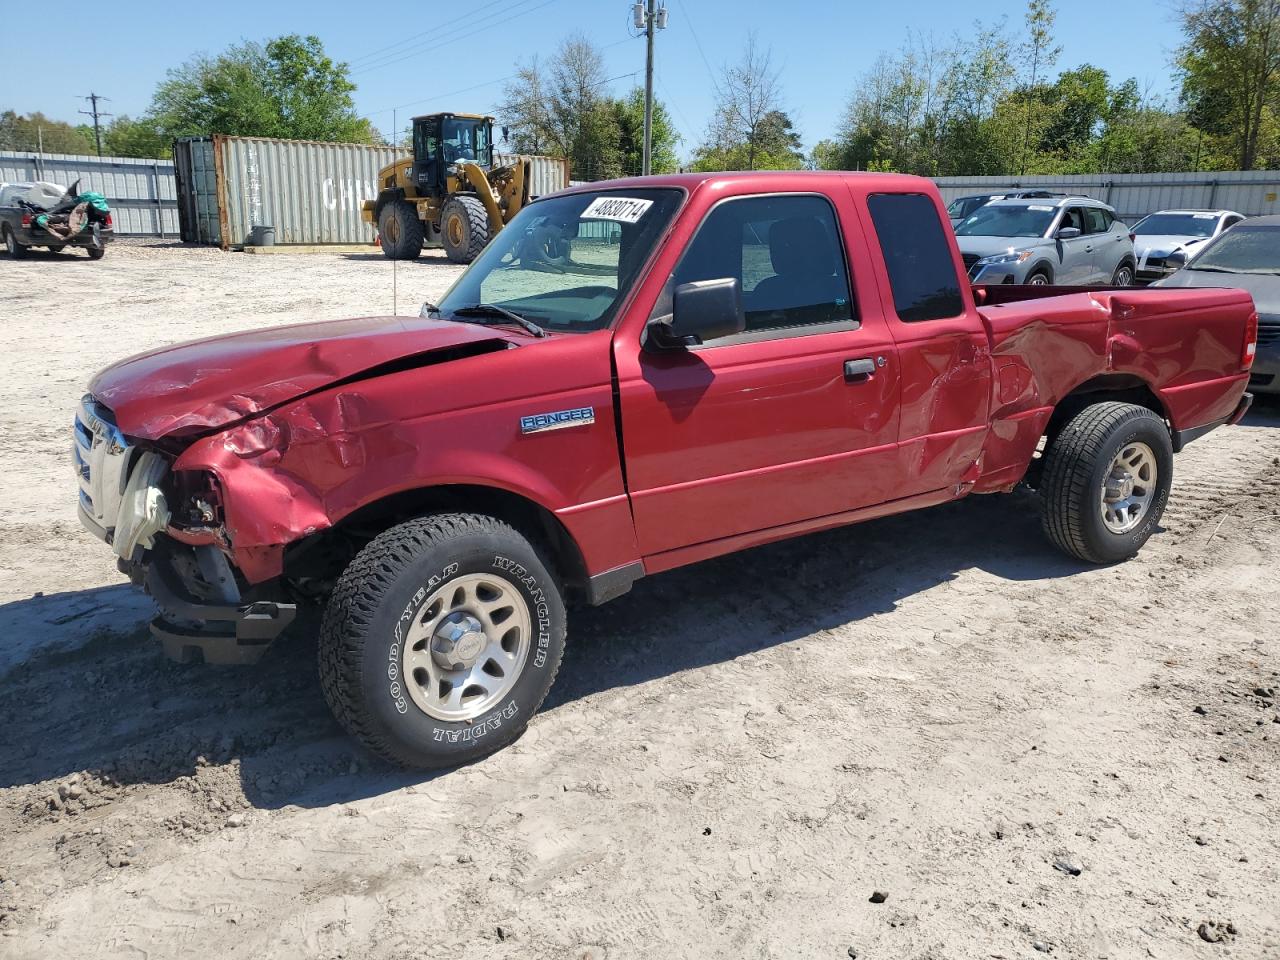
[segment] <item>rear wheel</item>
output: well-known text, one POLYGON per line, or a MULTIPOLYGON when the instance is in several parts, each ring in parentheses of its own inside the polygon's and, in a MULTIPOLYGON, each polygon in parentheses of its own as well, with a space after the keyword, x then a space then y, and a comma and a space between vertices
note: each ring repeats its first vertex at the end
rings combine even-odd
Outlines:
POLYGON ((1162 417, 1146 407, 1117 402, 1105 402, 1088 406, 1065 424, 1047 450, 1039 488, 1042 502, 1042 526, 1049 539, 1067 554, 1091 563, 1112 563, 1135 555, 1157 527, 1168 499, 1172 476, 1173 457, 1170 433, 1162 417))
POLYGON ((416 259, 422 251, 424 240, 424 225, 418 217, 416 207, 405 200, 394 200, 385 204, 379 216, 379 237, 384 256, 394 260, 416 259))
POLYGON ((475 196, 455 196, 445 204, 441 221, 441 237, 446 254, 452 262, 466 264, 472 262, 489 241, 489 229, 488 216, 483 203, 475 196))
POLYGON ((1114 273, 1111 281, 1113 286, 1129 286, 1133 285, 1134 279, 1134 269, 1132 265, 1126 262, 1119 265, 1114 273))
POLYGON ((28 251, 26 247, 18 242, 11 229, 6 226, 3 230, 5 246, 11 258, 16 259, 21 259, 26 257, 28 251))
POLYGON ((325 696, 339 722, 371 750, 394 763, 419 767, 451 766, 473 760, 506 746, 518 737, 552 686, 563 649, 567 619, 559 587, 535 548, 509 525, 490 517, 472 514, 440 514, 408 521, 381 534, 355 558, 340 579, 324 614, 318 663, 325 696))

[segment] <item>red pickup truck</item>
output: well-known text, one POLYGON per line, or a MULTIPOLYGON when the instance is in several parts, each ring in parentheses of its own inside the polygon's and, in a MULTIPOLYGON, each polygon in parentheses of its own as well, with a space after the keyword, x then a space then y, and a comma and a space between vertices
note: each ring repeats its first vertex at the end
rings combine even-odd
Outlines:
POLYGON ((161 610, 152 628, 170 655, 252 663, 306 604, 324 605, 318 667, 328 702, 347 729, 384 758, 423 767, 456 764, 511 743, 543 701, 562 657, 568 600, 598 604, 627 591, 638 578, 769 541, 1028 483, 1040 492, 1047 539, 1085 563, 1114 563, 1135 553, 1156 528, 1170 490, 1173 454, 1192 439, 1244 415, 1257 323, 1251 297, 1239 290, 970 287, 934 184, 908 176, 801 172, 663 176, 593 184, 544 198, 521 211, 441 299, 418 318, 381 317, 270 328, 170 347, 122 361, 95 376, 75 422, 83 522, 115 548, 122 569, 148 588, 161 610))

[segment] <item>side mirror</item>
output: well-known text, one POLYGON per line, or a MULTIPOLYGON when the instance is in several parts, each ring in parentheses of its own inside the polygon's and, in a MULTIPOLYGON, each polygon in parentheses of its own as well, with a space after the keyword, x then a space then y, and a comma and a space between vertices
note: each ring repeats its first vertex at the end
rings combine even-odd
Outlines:
POLYGON ((1175 271, 1184 267, 1187 262, 1187 254, 1182 250, 1170 252, 1165 258, 1165 266, 1170 271, 1175 271))
POLYGON ((740 333, 745 330, 745 316, 742 304, 740 282, 735 278, 722 278, 681 284, 675 288, 671 317, 651 320, 646 328, 653 346, 663 349, 677 349, 700 345, 708 341, 740 333))
POLYGON ((1083 234, 1080 228, 1069 226, 1063 226, 1057 231, 1055 237, 1058 239, 1063 240, 1077 238, 1083 234))

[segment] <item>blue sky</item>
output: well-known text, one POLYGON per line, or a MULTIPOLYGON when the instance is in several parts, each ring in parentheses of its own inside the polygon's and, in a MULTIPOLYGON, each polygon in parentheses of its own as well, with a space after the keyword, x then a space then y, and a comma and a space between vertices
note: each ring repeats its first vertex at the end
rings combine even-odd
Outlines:
MULTIPOLYGON (((331 57, 352 63, 358 109, 383 130, 391 130, 392 107, 402 107, 397 118, 447 109, 478 112, 491 110, 518 58, 550 56, 563 36, 580 29, 602 49, 615 94, 643 81, 644 40, 631 38, 628 0, 475 0, 469 5, 430 0, 402 0, 389 6, 324 0, 228 0, 207 4, 62 0, 56 19, 73 24, 79 35, 93 38, 91 51, 58 60, 57 68, 40 72, 39 83, 5 84, 0 106, 75 121, 90 89, 112 99, 104 108, 113 113, 141 114, 166 69, 201 51, 215 53, 231 43, 293 32, 319 35, 331 57)), ((1011 29, 1021 30, 1023 0, 990 0, 978 5, 935 0, 911 0, 903 4, 835 2, 816 0, 668 0, 669 26, 658 35, 657 92, 671 106, 686 156, 703 133, 713 100, 711 73, 738 56, 749 30, 770 46, 782 76, 787 105, 807 146, 831 133, 858 78, 880 52, 899 49, 911 30, 945 43, 972 30, 975 16, 990 26, 1006 16, 1011 29)), ((1103 0, 1058 2, 1057 41, 1063 48, 1059 68, 1091 61, 1117 78, 1136 77, 1142 88, 1159 97, 1175 91, 1168 60, 1180 37, 1169 7, 1159 2, 1135 7, 1142 20, 1125 20, 1121 5, 1103 0)))

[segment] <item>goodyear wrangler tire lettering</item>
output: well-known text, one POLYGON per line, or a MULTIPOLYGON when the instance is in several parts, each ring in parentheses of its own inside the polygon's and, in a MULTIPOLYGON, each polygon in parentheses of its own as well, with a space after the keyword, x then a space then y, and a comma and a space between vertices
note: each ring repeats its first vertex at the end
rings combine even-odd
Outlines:
POLYGON ((438 767, 467 762, 506 746, 520 735, 552 685, 563 651, 566 618, 560 587, 536 549, 516 530, 494 518, 472 514, 439 514, 412 520, 384 532, 357 555, 339 580, 325 613, 320 646, 320 672, 325 695, 339 723, 376 753, 403 766, 438 767), (463 711, 439 710, 421 696, 423 679, 453 681, 465 677, 477 678, 480 692, 459 691, 456 698, 463 711), (485 676, 474 673, 485 655, 485 676), (523 640, 513 625, 528 627, 523 640))

